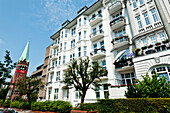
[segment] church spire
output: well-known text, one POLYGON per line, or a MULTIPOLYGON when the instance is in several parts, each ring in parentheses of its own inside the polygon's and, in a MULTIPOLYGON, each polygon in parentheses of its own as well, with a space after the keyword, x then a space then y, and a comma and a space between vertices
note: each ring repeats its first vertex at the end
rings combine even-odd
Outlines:
POLYGON ((29 40, 28 42, 19 60, 20 61, 22 61, 26 59, 27 62, 29 62, 29 40))

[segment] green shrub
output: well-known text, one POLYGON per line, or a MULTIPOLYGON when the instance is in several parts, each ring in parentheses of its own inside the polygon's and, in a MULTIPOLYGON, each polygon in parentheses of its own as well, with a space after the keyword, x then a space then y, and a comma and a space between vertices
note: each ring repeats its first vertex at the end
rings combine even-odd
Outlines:
POLYGON ((28 102, 20 102, 19 105, 19 109, 30 109, 29 104, 28 102))
POLYGON ((101 113, 107 113, 124 112, 170 112, 170 98, 147 98, 149 99, 143 98, 130 98, 128 99, 102 99, 97 101, 99 102, 95 103, 91 103, 81 104, 80 105, 78 109, 88 111, 99 111, 101 113))
POLYGON ((31 109, 37 111, 47 111, 56 112, 65 113, 70 112, 71 108, 72 110, 72 105, 68 102, 57 100, 59 101, 52 101, 38 102, 33 102, 31 105, 31 109))
POLYGON ((4 104, 3 103, 3 100, 0 100, 0 105, 4 104))
POLYGON ((2 107, 9 108, 10 106, 10 100, 6 100, 8 101, 3 102, 2 107))
POLYGON ((19 108, 19 103, 21 102, 17 101, 14 101, 12 102, 10 107, 15 108, 19 108))

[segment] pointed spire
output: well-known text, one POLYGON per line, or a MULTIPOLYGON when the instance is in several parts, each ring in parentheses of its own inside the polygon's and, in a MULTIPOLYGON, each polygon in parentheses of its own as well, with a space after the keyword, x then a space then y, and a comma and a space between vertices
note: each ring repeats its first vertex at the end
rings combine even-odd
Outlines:
POLYGON ((27 62, 29 62, 29 40, 28 42, 19 60, 20 61, 22 61, 26 59, 27 62))

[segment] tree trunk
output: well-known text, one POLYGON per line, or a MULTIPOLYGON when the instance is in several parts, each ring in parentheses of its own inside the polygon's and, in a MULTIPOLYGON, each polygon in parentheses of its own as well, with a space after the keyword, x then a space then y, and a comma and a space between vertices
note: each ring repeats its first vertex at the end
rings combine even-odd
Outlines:
POLYGON ((30 98, 31 94, 29 93, 27 94, 29 106, 31 109, 31 98, 30 100, 31 96, 30 98))
POLYGON ((87 89, 86 89, 82 91, 81 103, 84 103, 85 96, 87 91, 87 89))

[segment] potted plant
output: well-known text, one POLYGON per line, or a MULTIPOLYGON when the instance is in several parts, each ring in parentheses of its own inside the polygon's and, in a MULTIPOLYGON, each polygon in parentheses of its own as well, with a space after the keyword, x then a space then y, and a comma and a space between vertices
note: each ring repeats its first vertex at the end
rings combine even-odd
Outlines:
POLYGON ((144 50, 147 49, 147 46, 144 46, 140 49, 144 50))
POLYGON ((161 42, 158 42, 154 45, 158 46, 161 45, 161 42))
POLYGON ((153 46, 151 43, 148 47, 148 48, 152 48, 153 46))
POLYGON ((135 50, 135 56, 139 56, 139 52, 140 50, 141 49, 137 48, 135 50))
POLYGON ((167 39, 161 42, 164 44, 169 43, 169 40, 167 39))

